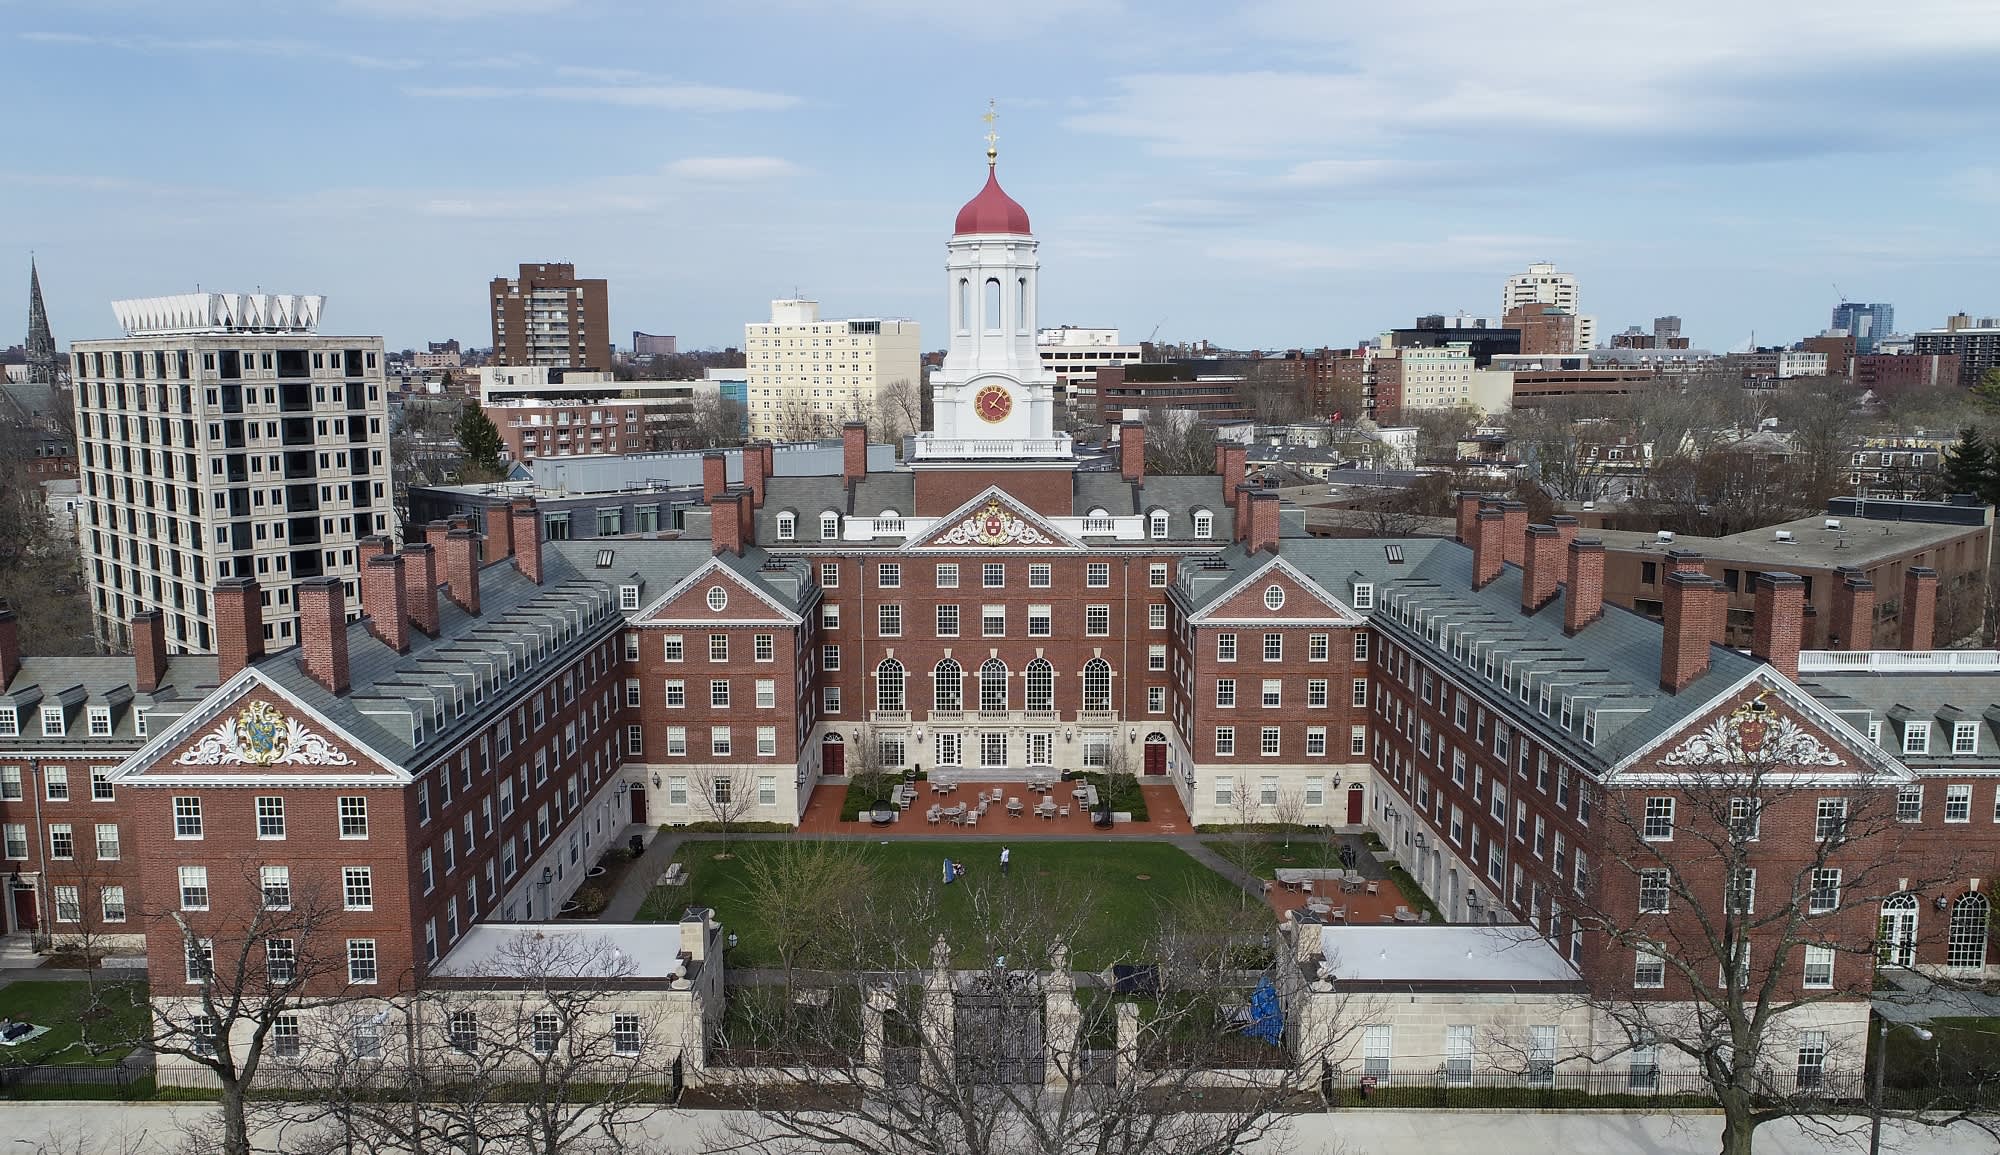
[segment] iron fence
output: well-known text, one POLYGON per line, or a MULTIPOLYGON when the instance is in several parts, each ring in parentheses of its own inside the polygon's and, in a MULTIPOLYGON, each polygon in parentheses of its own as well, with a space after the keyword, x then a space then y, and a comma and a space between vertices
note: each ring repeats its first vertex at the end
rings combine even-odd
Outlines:
POLYGON ((1320 1081, 1321 1094, 1330 1106, 1466 1107, 1511 1107, 1558 1108, 1567 1106, 1696 1105, 1712 1102, 1713 1094, 1704 1076, 1691 1072, 1666 1073, 1654 1070, 1571 1072, 1541 1070, 1534 1072, 1464 1072, 1437 1068, 1369 1073, 1351 1069, 1323 1071, 1320 1081))

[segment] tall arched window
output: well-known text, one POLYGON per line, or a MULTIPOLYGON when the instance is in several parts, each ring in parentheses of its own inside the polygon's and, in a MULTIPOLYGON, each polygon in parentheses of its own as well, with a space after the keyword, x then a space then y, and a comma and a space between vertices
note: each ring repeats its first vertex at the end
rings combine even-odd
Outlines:
POLYGON ((1908 893, 1899 893, 1883 900, 1878 938, 1878 962, 1882 965, 1908 967, 1914 965, 1918 911, 1918 901, 1915 895, 1908 893))
POLYGON ((980 711, 990 713, 1005 713, 1008 707, 1008 668, 998 658, 991 658, 980 666, 980 711))
POLYGON ((1094 658, 1086 664, 1083 670, 1083 710, 1088 711, 1107 711, 1111 709, 1111 668, 1104 659, 1094 658))
POLYGON ((934 710, 956 712, 963 710, 962 669, 954 659, 946 658, 938 663, 933 673, 934 693, 934 710))
POLYGON ((1027 327, 1028 308, 1027 303, 1027 283, 1025 277, 1017 279, 1016 320, 1016 332, 1025 332, 1027 327))
POLYGON ((971 327, 971 305, 969 279, 961 277, 958 283, 956 327, 959 331, 969 331, 971 327))
POLYGON ((1001 308, 1001 282, 996 278, 989 278, 985 284, 985 327, 987 331, 997 332, 1002 329, 1001 308))
POLYGON ((1053 712, 1053 666, 1047 659, 1036 658, 1026 666, 1026 709, 1031 712, 1053 712))
POLYGON ((876 710, 887 712, 903 712, 906 708, 905 685, 905 672, 901 663, 893 659, 885 659, 878 665, 876 673, 876 710))
POLYGON ((1978 893, 1968 893, 1960 896, 1953 904, 1948 936, 1947 965, 1954 968, 1977 968, 1985 965, 1989 928, 1990 906, 1986 897, 1978 893))

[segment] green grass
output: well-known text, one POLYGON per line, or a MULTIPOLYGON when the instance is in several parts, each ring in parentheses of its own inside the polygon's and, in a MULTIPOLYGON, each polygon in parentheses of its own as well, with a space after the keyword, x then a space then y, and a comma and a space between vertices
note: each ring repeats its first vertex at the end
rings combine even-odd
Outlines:
MULTIPOLYGON (((999 842, 896 841, 868 844, 876 910, 935 913, 935 928, 968 953, 981 938, 975 926, 972 893, 976 888, 1012 887, 1016 897, 1053 908, 1072 901, 1081 905, 1071 965, 1091 971, 1142 955, 1157 938, 1161 901, 1184 902, 1192 893, 1205 902, 1235 906, 1240 890, 1169 843, 1116 841, 1028 842, 1012 844, 1012 874, 999 876, 999 842), (942 883, 942 862, 947 856, 966 865, 968 877, 948 887, 942 883)), ((783 843, 751 842, 733 845, 733 857, 717 860, 718 844, 696 841, 676 854, 690 875, 688 885, 656 889, 640 912, 641 919, 677 918, 687 905, 712 906, 724 928, 740 938, 727 963, 736 968, 780 965, 770 938, 752 915, 746 864, 750 857, 783 843)), ((924 958, 926 942, 900 943, 909 958, 924 958)), ((989 960, 963 959, 960 965, 981 965, 989 960)), ((928 933, 931 928, 914 927, 910 933, 928 933)))
POLYGON ((1391 860, 1384 864, 1390 878, 1402 894, 1413 911, 1429 911, 1433 922, 1441 923, 1445 921, 1440 909, 1415 880, 1398 862, 1391 860))
POLYGON ((43 1065, 113 1066, 131 1051, 130 1043, 144 1032, 147 1022, 147 995, 143 984, 126 982, 99 983, 100 1006, 91 1009, 89 985, 83 981, 27 980, 0 987, 0 1017, 51 1027, 49 1032, 27 1045, 0 1050, 0 1062, 9 1065, 43 1065), (87 1018, 92 1047, 83 1043, 87 1018))
POLYGON ((841 812, 841 821, 858 822, 860 813, 865 810, 894 808, 891 800, 894 789, 906 783, 901 774, 863 773, 852 776, 847 787, 841 812))
POLYGON ((1108 801, 1108 809, 1115 813, 1130 813, 1134 822, 1144 822, 1149 820, 1149 811, 1138 780, 1134 775, 1124 774, 1107 775, 1100 772, 1090 772, 1078 776, 1083 780, 1095 785, 1099 792, 1100 803, 1108 801))
MULTIPOLYGON (((1989 1108, 2000 1103, 2000 1017, 1957 1017, 1934 1019, 1924 1025, 1935 1036, 1929 1041, 1921 1040, 1906 1027, 1891 1028, 1886 1037, 1888 1067, 1884 1074, 1884 1097, 1886 1106, 1905 1108, 1969 1107, 1976 1103, 1989 1108)), ((1874 1031, 1871 1026, 1870 1048, 1875 1049, 1874 1031)))
POLYGON ((1267 841, 1260 839, 1238 841, 1227 837, 1203 839, 1203 845, 1261 878, 1272 881, 1278 868, 1307 869, 1339 868, 1338 849, 1319 836, 1301 834, 1293 838, 1289 849, 1279 840, 1267 841))

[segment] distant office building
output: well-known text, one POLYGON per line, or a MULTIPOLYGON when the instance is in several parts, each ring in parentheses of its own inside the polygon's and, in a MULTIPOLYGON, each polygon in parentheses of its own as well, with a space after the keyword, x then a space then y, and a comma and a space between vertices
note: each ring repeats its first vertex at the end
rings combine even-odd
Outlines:
POLYGON ((1553 263, 1539 262, 1530 265, 1527 271, 1508 277, 1503 287, 1502 316, 1520 306, 1538 304, 1557 305, 1575 315, 1574 348, 1585 350, 1593 348, 1596 342, 1595 318, 1581 314, 1579 287, 1575 276, 1557 271, 1553 263))
POLYGON ((1555 304, 1535 302, 1517 305, 1509 309, 1505 319, 1511 331, 1518 335, 1515 349, 1504 351, 1530 355, 1546 355, 1570 353, 1577 350, 1578 319, 1571 308, 1555 304))
POLYGON ((769 323, 746 323, 746 368, 750 429, 755 437, 794 441, 838 434, 844 422, 874 416, 883 390, 906 383, 914 394, 922 384, 920 326, 914 320, 870 318, 823 320, 816 300, 773 300, 769 323))
POLYGON ((366 536, 396 532, 391 500, 383 340, 379 337, 321 335, 317 330, 324 298, 317 296, 195 293, 113 302, 124 337, 73 343, 71 361, 84 498, 80 529, 97 635, 108 647, 126 648, 131 617, 145 608, 163 611, 167 643, 172 652, 215 653, 219 625, 210 592, 219 579, 254 578, 262 592, 264 637, 275 649, 297 642, 294 584, 324 575, 341 577, 350 608, 359 606, 357 542, 366 536))
POLYGON ((1520 327, 1489 325, 1487 318, 1447 317, 1440 315, 1418 316, 1416 327, 1392 330, 1391 341, 1396 348, 1437 348, 1456 343, 1466 344, 1477 368, 1486 368, 1495 355, 1523 352, 1523 334, 1520 327))
POLYGON ((678 354, 677 335, 656 335, 634 330, 632 336, 632 352, 635 357, 643 358, 662 357, 672 357, 678 354))
POLYGON ((609 370, 612 364, 607 285, 604 279, 578 279, 571 263, 521 264, 517 278, 495 277, 490 287, 494 364, 514 366, 533 366, 609 370))
POLYGON ((686 424, 697 383, 686 381, 617 381, 610 372, 543 367, 488 366, 476 370, 478 399, 502 438, 504 459, 527 462, 550 456, 643 453, 675 442, 676 429, 686 424))
POLYGON ((1975 386, 1989 370, 2000 367, 2000 318, 1975 318, 1961 313, 1948 318, 1944 328, 1921 331, 1913 336, 1912 352, 1919 355, 1956 356, 1959 360, 1959 384, 1968 388, 1975 386))
POLYGON ((1830 328, 1847 333, 1855 339, 1856 354, 1874 353, 1878 339, 1894 331, 1894 307, 1887 303, 1863 303, 1842 301, 1832 309, 1830 328))
POLYGON ((1396 348, 1396 356, 1401 365, 1401 408, 1405 415, 1417 410, 1452 409, 1473 405, 1472 387, 1475 362, 1469 342, 1460 341, 1432 347, 1396 348))
POLYGON ((1055 375, 1058 405, 1088 413, 1096 410, 1096 387, 1098 370, 1106 366, 1134 364, 1144 360, 1141 345, 1121 343, 1119 328, 1060 327, 1040 329, 1037 334, 1037 348, 1043 368, 1055 375))
POLYGON ((1688 348, 1688 340, 1682 336, 1682 318, 1670 315, 1655 318, 1653 325, 1655 348, 1688 348))
POLYGON ((1799 350, 1822 353, 1826 358, 1827 371, 1830 375, 1851 378, 1855 372, 1856 350, 1855 338, 1850 334, 1834 332, 1804 339, 1798 343, 1799 350))
POLYGON ((1858 386, 1884 396, 1901 392, 1959 385, 1961 365, 1958 356, 1948 354, 1911 354, 1891 355, 1878 353, 1853 357, 1853 379, 1858 386))

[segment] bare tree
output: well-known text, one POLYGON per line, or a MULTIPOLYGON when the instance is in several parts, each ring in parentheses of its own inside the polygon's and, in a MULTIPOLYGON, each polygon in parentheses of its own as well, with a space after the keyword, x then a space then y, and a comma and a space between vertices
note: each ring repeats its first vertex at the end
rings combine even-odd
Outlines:
POLYGON ((1534 478, 1548 497, 1558 502, 1593 500, 1603 495, 1604 477, 1599 457, 1602 445, 1609 439, 1609 429, 1592 407, 1561 400, 1538 408, 1514 411, 1506 418, 1509 437, 1521 459, 1530 463, 1534 478))
POLYGON ((1689 763, 1648 768, 1646 784, 1603 792, 1601 864, 1577 863, 1578 886, 1558 886, 1555 901, 1572 912, 1579 933, 1597 932, 1608 956, 1586 1005, 1615 1031, 1617 1051, 1671 1054, 1723 1110, 1723 1155, 1748 1155, 1757 1128, 1778 1119, 1824 1115, 1831 1097, 1857 1097, 1864 1065, 1866 1008, 1878 951, 1882 902, 1957 874, 1930 849, 1915 855, 1904 848, 1910 825, 1897 821, 1897 782, 1886 772, 1801 765, 1784 755, 1791 723, 1759 697, 1715 725, 1738 737, 1717 739, 1689 763), (1939 872, 1932 880, 1901 877, 1917 861, 1939 872))
MULTIPOLYGON (((293 1123, 318 1122, 318 1149, 420 1154, 439 1151, 487 1151, 541 1155, 608 1155, 643 1148, 641 1125, 666 1105, 673 1068, 687 1048, 698 1045, 706 1024, 686 1020, 670 1005, 689 990, 684 978, 662 988, 607 936, 541 933, 525 929, 501 941, 490 960, 428 980, 408 996, 381 1005, 357 1004, 327 1015, 285 1072, 294 1093, 293 1123)), ((286 1150, 312 1150, 307 1142, 294 1139, 286 1150)))
POLYGON ((716 830, 726 836, 755 809, 755 800, 749 789, 747 777, 742 781, 734 771, 707 769, 694 774, 694 784, 701 792, 701 808, 716 830))
POLYGON ((852 934, 861 922, 862 897, 870 891, 874 871, 864 843, 801 838, 764 844, 744 859, 748 914, 777 954, 787 987, 798 984, 801 973, 840 964, 843 958, 838 941, 852 934))
POLYGON ((921 431, 923 427, 923 405, 919 383, 908 378, 898 378, 879 386, 874 404, 875 420, 871 422, 871 429, 879 440, 891 443, 899 442, 903 436, 921 431))
POLYGON ((1155 409, 1147 412, 1144 421, 1146 441, 1145 466, 1148 475, 1196 475, 1213 473, 1215 466, 1215 438, 1213 429, 1185 411, 1155 409))
POLYGON ((1458 459, 1458 443, 1477 427, 1479 414, 1468 405, 1447 409, 1421 409, 1405 410, 1404 416, 1407 423, 1417 429, 1416 455, 1419 463, 1452 463, 1458 459))
POLYGON ((1310 411, 1304 375, 1299 371, 1301 364, 1277 360, 1262 360, 1251 365, 1240 388, 1241 397, 1253 420, 1264 425, 1287 424, 1304 419, 1310 411))
POLYGON ((955 915, 943 915, 937 901, 899 901, 868 911, 841 973, 816 977, 800 989, 764 988, 733 1006, 717 1048, 725 1063, 708 1074, 741 1109, 715 1126, 707 1147, 760 1155, 809 1150, 890 1155, 1060 1153, 1222 1155, 1276 1136, 1285 1112, 1307 1098, 1320 1076, 1324 1042, 1267 1044, 1232 1030, 1259 980, 1284 981, 1288 961, 1275 956, 1268 916, 1251 925, 1210 900, 1162 904, 1155 933, 1129 944, 1116 986, 1081 987, 1072 969, 1071 944, 1093 908, 1088 894, 1038 892, 1019 872, 1010 878, 984 872, 959 880, 955 915))

